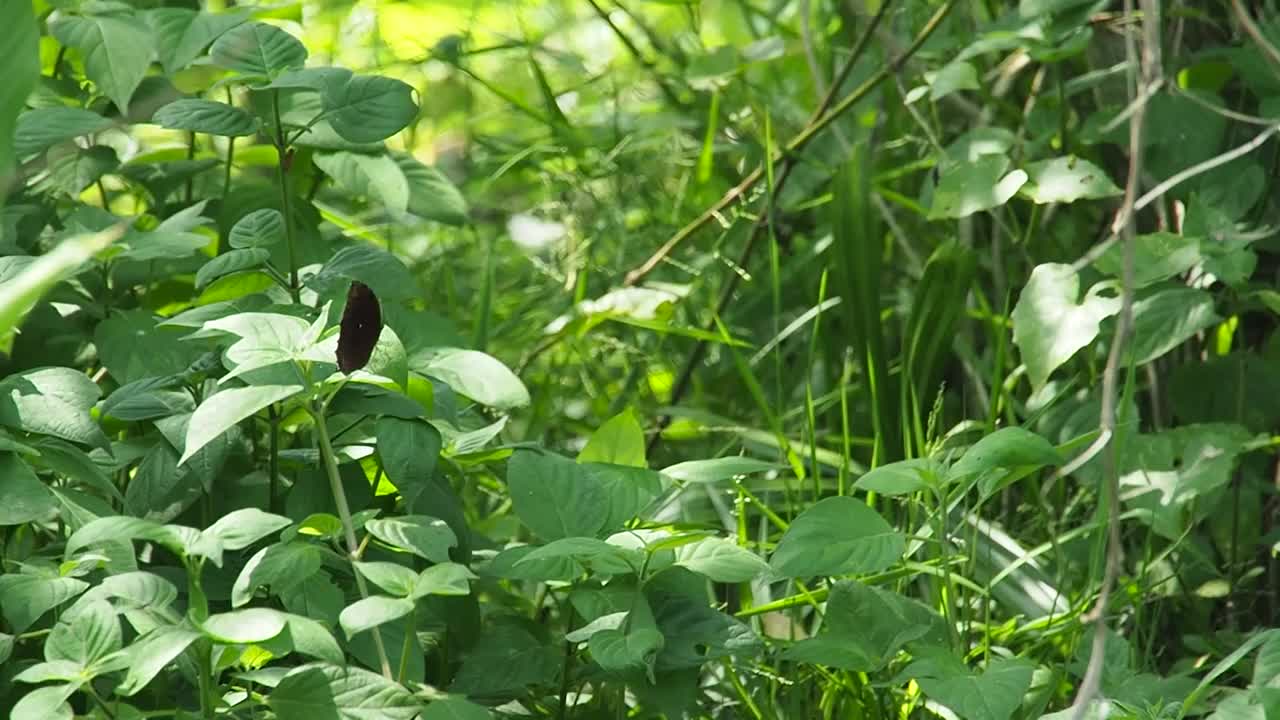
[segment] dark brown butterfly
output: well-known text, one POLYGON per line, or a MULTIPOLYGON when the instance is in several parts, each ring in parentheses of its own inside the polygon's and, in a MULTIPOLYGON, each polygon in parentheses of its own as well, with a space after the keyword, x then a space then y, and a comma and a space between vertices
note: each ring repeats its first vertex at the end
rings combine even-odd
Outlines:
POLYGON ((348 293, 347 302, 341 321, 336 357, 339 369, 345 374, 366 366, 380 335, 382 327, 380 304, 374 292, 367 285, 353 280, 348 293))

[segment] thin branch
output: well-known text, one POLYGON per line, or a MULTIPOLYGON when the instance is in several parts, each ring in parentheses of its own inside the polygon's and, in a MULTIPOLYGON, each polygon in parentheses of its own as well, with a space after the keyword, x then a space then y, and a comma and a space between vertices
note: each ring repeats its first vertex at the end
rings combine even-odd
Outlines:
POLYGON ((1280 69, 1280 52, 1264 35, 1240 0, 1232 0, 1232 6, 1242 27, 1246 32, 1262 50, 1265 57, 1276 67, 1280 69))
MULTIPOLYGON (((1123 206, 1120 215, 1123 220, 1122 232, 1124 243, 1120 312, 1103 375, 1100 420, 1100 428, 1104 436, 1113 437, 1115 432, 1118 378, 1125 344, 1132 327, 1133 280, 1134 272, 1135 201, 1142 169, 1142 144, 1146 102, 1137 104, 1130 119, 1129 134, 1130 159, 1123 206)), ((1103 457, 1103 480, 1106 490, 1107 543, 1103 579, 1095 606, 1084 620, 1095 623, 1090 659, 1073 705, 1072 720, 1081 720, 1100 691, 1107 636, 1106 611, 1123 562, 1119 513, 1118 451, 1115 442, 1110 442, 1103 457)), ((1141 0, 1143 35, 1140 78, 1135 78, 1130 70, 1130 93, 1136 97, 1160 81, 1158 55, 1160 38, 1158 23, 1159 15, 1158 0, 1141 0)), ((1126 52, 1130 68, 1136 67, 1139 52, 1132 32, 1126 32, 1126 52)), ((1134 0, 1125 0, 1125 15, 1132 18, 1134 0)))

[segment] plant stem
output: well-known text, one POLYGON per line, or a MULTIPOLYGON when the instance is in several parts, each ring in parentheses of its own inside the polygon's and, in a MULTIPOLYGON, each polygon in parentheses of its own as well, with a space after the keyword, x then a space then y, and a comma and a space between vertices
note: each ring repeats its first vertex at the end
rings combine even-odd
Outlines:
MULTIPOLYGON (((330 440, 324 415, 324 407, 318 403, 308 408, 314 422, 321 457, 344 531, 348 554, 358 589, 363 600, 370 596, 363 577, 355 567, 360 555, 360 546, 355 534, 353 522, 349 506, 341 480, 333 448, 330 440)), ((387 679, 393 679, 391 667, 379 629, 375 627, 372 632, 382 672, 387 679)))
POLYGON ((291 295, 295 303, 300 302, 300 288, 298 280, 295 240, 288 182, 288 173, 286 169, 288 147, 284 133, 279 106, 279 89, 272 89, 272 107, 275 130, 275 143, 278 155, 277 176, 281 199, 281 210, 283 217, 290 272, 289 279, 291 295))

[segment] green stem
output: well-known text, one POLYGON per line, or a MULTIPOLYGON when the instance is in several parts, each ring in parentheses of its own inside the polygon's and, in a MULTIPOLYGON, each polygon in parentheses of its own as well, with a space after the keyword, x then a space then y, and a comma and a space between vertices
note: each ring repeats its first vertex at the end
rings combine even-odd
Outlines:
POLYGON ((409 614, 408 623, 403 643, 396 680, 400 683, 404 683, 408 668, 409 659, 413 648, 413 640, 416 633, 417 617, 417 610, 415 604, 415 609, 409 614))
POLYGON ((277 176, 281 199, 281 210, 283 217, 290 272, 289 278, 290 292, 295 303, 300 303, 300 288, 298 277, 293 220, 288 184, 288 175, 286 168, 288 147, 283 128, 279 106, 279 89, 272 89, 272 107, 275 130, 275 143, 278 155, 277 176))
MULTIPOLYGON (((366 582, 355 566, 360 556, 360 546, 355 534, 353 522, 349 506, 341 480, 335 454, 330 440, 324 415, 324 407, 319 402, 308 408, 314 422, 320 453, 343 528, 350 562, 360 595, 364 599, 368 598, 369 594, 366 582)), ((379 629, 374 627, 373 636, 382 672, 387 679, 392 679, 393 675, 384 644, 379 629)))

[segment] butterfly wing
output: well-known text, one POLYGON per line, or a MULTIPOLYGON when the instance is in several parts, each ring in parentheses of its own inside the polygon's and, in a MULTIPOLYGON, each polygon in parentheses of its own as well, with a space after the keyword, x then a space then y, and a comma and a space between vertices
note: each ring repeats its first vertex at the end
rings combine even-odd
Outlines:
POLYGON ((337 364, 342 373, 348 373, 366 366, 380 335, 382 327, 380 304, 377 297, 370 288, 362 283, 356 281, 351 284, 341 322, 337 350, 337 364))

